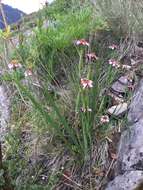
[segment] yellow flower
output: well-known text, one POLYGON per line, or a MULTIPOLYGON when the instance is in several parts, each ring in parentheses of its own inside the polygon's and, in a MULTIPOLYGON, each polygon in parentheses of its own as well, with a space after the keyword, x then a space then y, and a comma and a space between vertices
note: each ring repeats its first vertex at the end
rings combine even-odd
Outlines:
POLYGON ((3 38, 6 39, 10 38, 11 34, 11 31, 10 26, 8 26, 3 33, 3 38))

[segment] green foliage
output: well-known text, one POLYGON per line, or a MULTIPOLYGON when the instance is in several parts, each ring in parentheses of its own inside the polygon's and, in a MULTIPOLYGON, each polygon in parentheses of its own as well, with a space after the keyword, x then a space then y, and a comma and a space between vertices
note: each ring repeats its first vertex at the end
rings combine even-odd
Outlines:
POLYGON ((43 93, 46 101, 43 102, 35 98, 34 94, 31 92, 19 82, 19 79, 15 78, 15 82, 19 90, 27 96, 32 103, 34 107, 39 113, 45 121, 47 128, 50 132, 55 134, 61 140, 71 153, 79 157, 81 161, 86 160, 89 153, 92 142, 93 135, 96 128, 99 124, 99 118, 103 111, 107 102, 105 97, 100 96, 100 90, 111 83, 113 78, 117 73, 111 69, 111 66, 107 71, 107 77, 101 80, 101 75, 103 78, 104 72, 102 69, 103 64, 100 60, 95 63, 90 63, 87 69, 86 74, 86 78, 93 80, 94 85, 93 89, 87 89, 83 90, 79 83, 80 80, 83 74, 84 68, 86 67, 86 63, 83 59, 83 55, 84 49, 77 49, 79 56, 79 63, 75 67, 75 72, 71 74, 69 78, 70 80, 70 85, 73 95, 69 97, 72 102, 72 106, 66 102, 65 106, 62 101, 60 102, 49 92, 46 86, 43 87, 43 93), (53 111, 49 112, 45 111, 45 106, 52 108, 53 111), (73 119, 74 120, 70 121, 71 114, 73 114, 73 119), (61 113, 61 107, 65 109, 61 113), (68 110, 70 107, 70 113, 68 110), (88 112, 88 109, 92 110, 88 112), (85 110, 87 111, 80 111, 85 110))
POLYGON ((0 169, 0 188, 2 188, 5 183, 4 176, 3 178, 4 170, 2 169, 0 169))
POLYGON ((67 14, 66 16, 57 15, 56 18, 56 22, 58 22, 54 24, 57 26, 52 28, 52 27, 48 30, 47 34, 49 37, 48 41, 50 46, 51 47, 57 49, 62 49, 69 46, 73 41, 74 40, 85 36, 87 32, 89 32, 91 26, 90 26, 89 22, 91 18, 91 10, 89 9, 83 9, 78 12, 72 13, 72 12, 67 14))
MULTIPOLYGON (((77 9, 61 14, 57 11, 54 16, 55 21, 51 20, 51 23, 47 29, 43 28, 39 22, 39 28, 35 32, 36 36, 34 36, 29 47, 29 51, 27 51, 26 46, 22 43, 18 51, 21 55, 22 59, 25 63, 30 62, 35 65, 43 68, 47 73, 47 78, 45 82, 55 79, 55 71, 60 75, 60 71, 57 72, 57 68, 61 66, 65 68, 65 70, 69 69, 70 64, 76 59, 78 59, 78 55, 82 58, 81 52, 74 47, 74 42, 75 40, 87 37, 91 33, 103 29, 107 27, 105 22, 99 17, 93 18, 93 12, 91 6, 82 6, 77 9), (26 48, 26 54, 24 53, 26 48)), ((53 108, 54 112, 50 114, 46 112, 42 102, 37 101, 31 93, 31 92, 21 85, 17 79, 15 81, 20 91, 24 93, 32 102, 35 108, 42 116, 49 127, 48 128, 50 131, 50 128, 54 129, 61 140, 63 140, 70 151, 78 154, 81 158, 86 159, 89 149, 92 143, 91 135, 93 131, 94 123, 94 118, 93 114, 80 114, 77 116, 79 120, 78 126, 74 128, 67 118, 67 114, 65 112, 61 115, 60 108, 64 105, 56 105, 55 101, 48 92, 48 90, 45 86, 43 90, 46 99, 49 100, 47 105, 53 108), (81 130, 82 135, 81 136, 77 133, 81 130), (63 126, 63 130, 60 130, 61 126, 63 126), (66 135, 65 137, 64 132, 66 135)), ((98 86, 93 91, 89 97, 84 99, 84 92, 82 92, 81 88, 78 84, 75 91, 80 93, 76 94, 74 100, 75 106, 72 111, 78 113, 82 106, 86 107, 90 106, 91 102, 95 99, 98 93, 98 86)), ((82 64, 81 68, 75 67, 76 73, 82 71, 79 70, 84 68, 82 64)), ((75 74, 78 81, 80 80, 80 76, 75 74)), ((94 67, 89 69, 94 70, 94 67)), ((88 77, 91 76, 89 72, 88 77)), ((42 77, 44 77, 42 73, 42 77)), ((81 62, 82 60, 78 61, 81 62)))
POLYGON ((54 2, 53 1, 52 5, 49 5, 51 6, 47 8, 46 6, 45 10, 44 14, 45 12, 45 16, 52 17, 52 19, 54 15, 58 13, 63 14, 67 13, 67 11, 71 8, 72 8, 71 4, 72 6, 72 0, 67 1, 65 0, 58 0, 54 2))
MULTIPOLYGON (((20 97, 22 103, 29 111, 27 114, 26 119, 30 124, 31 132, 36 131, 36 135, 42 139, 47 132, 51 139, 57 139, 53 141, 49 140, 46 146, 50 146, 50 143, 55 146, 59 143, 62 148, 72 157, 76 160, 75 164, 82 166, 90 159, 91 152, 91 148, 96 139, 97 132, 109 130, 112 122, 101 125, 99 118, 107 112, 105 110, 109 103, 109 99, 105 97, 102 90, 110 86, 114 78, 118 74, 118 70, 114 70, 111 66, 107 66, 107 61, 100 57, 97 61, 86 60, 86 54, 92 51, 99 52, 103 51, 100 43, 93 47, 91 41, 90 47, 75 46, 74 42, 79 39, 91 39, 99 30, 108 30, 108 25, 98 13, 93 11, 93 9, 88 2, 82 4, 82 1, 73 1, 57 0, 48 8, 44 10, 45 18, 48 14, 50 18, 48 27, 44 28, 43 24, 44 20, 41 13, 38 23, 38 27, 34 29, 34 35, 26 39, 23 34, 19 34, 20 43, 13 56, 18 58, 23 67, 22 69, 15 69, 3 76, 3 80, 10 82, 16 87, 17 93, 15 99, 17 109, 12 110, 15 114, 14 119, 16 122, 16 128, 8 135, 7 140, 7 164, 15 186, 17 190, 21 190, 52 189, 59 179, 59 169, 48 176, 48 182, 43 184, 37 181, 42 169, 35 165, 35 172, 26 169, 29 167, 28 162, 29 157, 28 152, 32 148, 25 145, 21 156, 21 126, 25 128, 25 118, 21 118, 22 113, 19 111, 20 97), (23 83, 25 67, 34 67, 35 75, 26 79, 26 83, 23 83), (81 78, 93 81, 93 88, 83 88, 80 82, 81 78), (40 87, 34 91, 32 86, 36 78, 40 79, 40 87), (56 88, 51 92, 48 87, 53 84, 57 84, 53 87, 63 90, 61 94, 57 93, 56 88), (64 85, 61 81, 61 70, 64 71, 64 85), (40 92, 40 97, 35 93, 40 92), (28 81, 31 86, 27 85, 28 81), (63 94, 65 90, 67 93, 63 94)), ((106 59, 111 58, 117 58, 117 54, 106 51, 106 59)), ((49 153, 53 154, 54 150, 49 153)))
POLYGON ((92 10, 91 6, 84 6, 74 11, 70 9, 67 13, 61 14, 55 12, 54 19, 50 19, 48 28, 44 28, 42 25, 42 20, 39 21, 38 29, 35 30, 35 34, 32 38, 30 43, 23 40, 19 47, 18 51, 22 58, 24 64, 29 65, 35 66, 36 65, 41 67, 44 71, 48 73, 48 76, 53 79, 58 71, 59 74, 60 72, 61 65, 68 66, 74 61, 77 54, 73 45, 75 40, 87 37, 90 33, 95 32, 99 30, 104 29, 107 27, 106 23, 98 16, 94 19, 92 10))
POLYGON ((91 3, 89 1, 85 0, 84 1, 80 0, 68 0, 70 1, 62 0, 56 0, 47 7, 46 6, 44 10, 46 11, 42 12, 43 14, 44 12, 44 16, 47 18, 55 19, 55 16, 58 14, 63 15, 68 14, 68 11, 69 13, 72 9, 72 11, 76 11, 83 8, 84 6, 84 8, 88 6, 91 6, 91 3))
POLYGON ((96 8, 99 13, 100 10, 100 14, 101 14, 103 18, 105 18, 114 34, 118 39, 121 37, 125 37, 129 36, 129 37, 133 38, 133 37, 137 39, 141 37, 142 33, 143 21, 143 13, 142 15, 143 2, 139 0, 138 1, 130 0, 115 0, 117 1, 111 0, 107 0, 109 1, 103 0, 97 0, 96 3, 96 8))

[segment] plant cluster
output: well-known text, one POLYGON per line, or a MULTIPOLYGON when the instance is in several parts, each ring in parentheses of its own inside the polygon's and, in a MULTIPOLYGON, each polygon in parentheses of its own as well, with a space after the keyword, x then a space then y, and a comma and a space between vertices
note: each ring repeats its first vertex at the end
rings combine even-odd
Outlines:
MULTIPOLYGON (((118 123, 115 117, 108 114, 107 109, 111 104, 111 99, 105 95, 112 83, 119 73, 123 73, 130 70, 130 66, 122 64, 119 58, 118 51, 120 47, 117 44, 119 38, 117 38, 115 44, 109 43, 107 45, 100 43, 96 37, 101 32, 106 34, 113 31, 116 33, 116 23, 121 17, 125 18, 128 23, 125 28, 122 24, 118 25, 121 30, 119 35, 123 37, 126 32, 132 36, 135 32, 136 27, 139 23, 134 20, 127 18, 125 7, 128 8, 126 0, 124 8, 121 1, 114 2, 110 0, 110 9, 108 3, 103 0, 97 1, 95 9, 89 1, 81 1, 73 0, 69 1, 61 0, 57 0, 51 5, 45 8, 39 12, 39 17, 36 28, 34 28, 30 37, 25 37, 22 33, 18 33, 19 43, 13 50, 9 61, 9 56, 5 58, 7 63, 7 70, 1 78, 2 81, 12 85, 15 95, 13 99, 11 129, 6 138, 5 151, 5 156, 6 160, 4 163, 7 167, 14 186, 16 190, 56 189, 57 185, 63 187, 60 182, 66 183, 73 188, 81 189, 84 182, 78 183, 78 179, 86 179, 85 181, 88 185, 87 189, 93 189, 94 180, 89 177, 89 179, 84 178, 82 172, 88 171, 92 175, 94 168, 102 165, 99 158, 90 165, 92 163, 93 153, 96 148, 98 139, 106 139, 111 140, 106 136, 118 123), (43 150, 42 160, 39 164, 37 158, 43 150), (72 169, 76 168, 74 181, 71 178, 71 172, 75 173, 72 169), (125 14, 117 14, 116 8, 120 8, 124 13, 125 14), (45 20, 49 25, 44 26, 45 20), (116 17, 112 15, 116 12, 116 17), (124 33, 122 29, 127 30, 124 33), (34 161, 31 161, 34 156, 34 161), (46 161, 44 159, 45 155, 46 161)), ((1 30, 1 39, 6 45, 12 44, 10 28, 8 27, 3 33, 1 30)), ((3 178, 0 182, 0 187, 4 187, 5 181, 3 178)), ((0 167, 0 178, 5 173, 0 167)), ((101 150, 101 158, 104 154, 104 150, 101 150)), ((131 16, 135 19, 135 14, 131 16)))

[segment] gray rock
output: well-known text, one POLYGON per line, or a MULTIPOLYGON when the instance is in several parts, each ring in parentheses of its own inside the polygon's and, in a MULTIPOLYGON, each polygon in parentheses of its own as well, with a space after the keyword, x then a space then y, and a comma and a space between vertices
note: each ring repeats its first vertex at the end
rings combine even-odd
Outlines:
POLYGON ((118 157, 115 169, 115 179, 109 183, 106 189, 107 190, 135 190, 142 183, 143 185, 143 78, 140 82, 138 87, 135 92, 130 106, 129 107, 128 119, 131 124, 132 122, 132 125, 128 127, 128 129, 122 133, 118 149, 118 157))
POLYGON ((122 103, 117 105, 116 105, 109 108, 107 111, 110 115, 117 116, 123 115, 127 110, 128 108, 128 104, 126 103, 122 103))
POLYGON ((128 77, 126 76, 122 76, 115 82, 114 82, 111 88, 112 90, 118 93, 125 93, 127 90, 127 86, 131 83, 128 81, 128 77))
POLYGON ((129 84, 128 77, 126 76, 122 76, 117 80, 120 82, 125 85, 128 85, 129 84))
POLYGON ((7 126, 10 119, 10 101, 8 97, 7 91, 5 87, 6 86, 0 85, 0 141, 3 141, 3 139, 5 135, 7 130, 7 126))
POLYGON ((138 121, 139 119, 143 118, 143 78, 140 82, 138 87, 135 92, 130 105, 129 107, 128 120, 130 123, 134 123, 138 121))
POLYGON ((117 173, 121 173, 126 171, 135 170, 143 170, 143 119, 136 123, 127 130, 121 135, 120 143, 118 151, 117 172, 117 173))
POLYGON ((123 83, 122 85, 119 81, 115 81, 117 82, 114 82, 111 88, 112 90, 118 93, 125 93, 127 88, 123 83))
POLYGON ((109 183, 106 189, 107 190, 135 190, 135 187, 136 189, 139 185, 140 184, 143 182, 143 171, 130 171, 128 172, 127 172, 122 175, 117 176, 114 180, 109 183))

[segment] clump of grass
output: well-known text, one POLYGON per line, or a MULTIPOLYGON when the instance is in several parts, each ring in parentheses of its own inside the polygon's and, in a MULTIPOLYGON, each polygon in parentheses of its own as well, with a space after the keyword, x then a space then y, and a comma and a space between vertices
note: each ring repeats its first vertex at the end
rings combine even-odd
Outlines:
POLYGON ((142 23, 143 17, 142 10, 143 6, 143 2, 142 1, 126 0, 115 0, 117 1, 111 0, 108 1, 104 0, 97 0, 96 2, 96 6, 97 10, 100 10, 101 15, 105 18, 114 34, 119 40, 120 37, 124 38, 128 37, 130 38, 134 38, 137 40, 141 39, 142 34, 142 30, 143 22, 142 23))
POLYGON ((75 65, 74 69, 74 73, 71 73, 69 80, 69 88, 72 96, 68 97, 70 98, 72 103, 70 104, 67 102, 60 101, 54 96, 49 93, 47 87, 45 86, 42 87, 42 91, 45 98, 41 101, 36 99, 34 94, 28 89, 20 83, 19 78, 15 74, 13 79, 16 85, 21 92, 26 96, 27 96, 32 103, 35 109, 37 110, 44 120, 48 130, 52 132, 54 131, 59 138, 63 141, 65 145, 71 153, 80 157, 81 161, 86 161, 88 155, 90 151, 90 147, 92 146, 93 139, 93 135, 100 124, 100 117, 105 109, 106 99, 104 96, 102 97, 100 92, 102 88, 110 84, 114 75, 117 73, 109 67, 105 76, 105 71, 101 71, 103 66, 101 61, 99 59, 95 62, 89 61, 86 64, 83 52, 86 51, 84 47, 76 47, 77 51, 79 55, 79 62, 75 65), (45 106, 50 107, 52 111, 48 112, 45 108, 45 106), (65 109, 62 113, 60 110, 61 108, 65 109), (68 109, 70 105, 70 110, 68 109))

